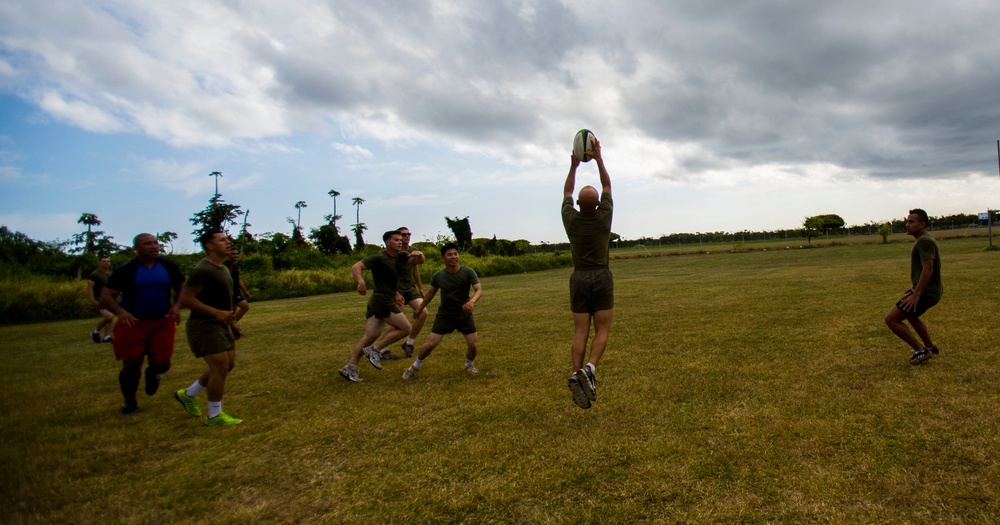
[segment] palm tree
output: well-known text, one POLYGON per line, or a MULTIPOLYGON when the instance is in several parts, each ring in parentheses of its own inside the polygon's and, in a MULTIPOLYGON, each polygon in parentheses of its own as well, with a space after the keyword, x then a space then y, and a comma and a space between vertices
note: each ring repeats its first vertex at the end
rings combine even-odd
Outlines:
POLYGON ((336 197, 340 196, 340 192, 332 189, 327 193, 334 199, 334 211, 331 222, 335 229, 336 227, 336 221, 338 217, 337 214, 336 201, 336 197))
POLYGON ((357 206, 356 223, 356 224, 360 224, 360 205, 364 203, 365 202, 364 198, 356 197, 352 199, 352 203, 356 205, 357 206))
POLYGON ((217 199, 219 195, 218 188, 218 178, 222 176, 222 173, 218 171, 214 171, 209 174, 209 176, 215 177, 215 195, 217 199))
POLYGON ((78 224, 83 224, 87 226, 87 231, 85 235, 83 253, 89 253, 93 252, 96 246, 95 235, 92 230, 93 227, 101 225, 102 223, 95 214, 89 213, 83 213, 78 220, 78 224))
POLYGON ((301 209, 307 207, 307 205, 305 201, 298 201, 295 205, 295 207, 298 211, 298 222, 297 220, 296 228, 301 228, 301 209))

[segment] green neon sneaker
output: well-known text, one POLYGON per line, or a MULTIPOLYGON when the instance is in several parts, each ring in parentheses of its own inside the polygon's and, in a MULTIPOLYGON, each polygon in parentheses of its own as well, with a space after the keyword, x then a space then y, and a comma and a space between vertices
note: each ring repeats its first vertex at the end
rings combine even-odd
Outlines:
POLYGON ((184 389, 181 389, 175 392, 174 396, 184 407, 189 414, 196 417, 202 414, 201 410, 198 405, 196 398, 187 396, 184 389))
POLYGON ((244 421, 241 419, 235 418, 223 412, 222 411, 219 415, 213 418, 206 418, 205 421, 206 425, 213 426, 228 426, 240 424, 244 421))

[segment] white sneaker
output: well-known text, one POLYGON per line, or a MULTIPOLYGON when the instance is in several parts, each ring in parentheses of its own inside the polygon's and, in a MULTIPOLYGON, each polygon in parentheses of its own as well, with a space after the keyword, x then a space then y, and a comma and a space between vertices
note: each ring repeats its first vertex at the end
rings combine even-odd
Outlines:
POLYGON ((402 378, 405 380, 411 380, 416 372, 412 366, 406 369, 403 373, 402 378))
POLYGON ((470 363, 466 363, 464 366, 464 369, 467 373, 472 374, 476 374, 480 371, 476 368, 474 364, 470 363))
POLYGON ((368 346, 363 349, 364 354, 366 355, 368 359, 375 369, 382 370, 382 366, 380 362, 381 357, 379 351, 374 348, 374 346, 368 346))
POLYGON ((356 366, 349 364, 347 364, 339 370, 340 375, 346 379, 352 382, 360 382, 364 380, 359 376, 356 366))

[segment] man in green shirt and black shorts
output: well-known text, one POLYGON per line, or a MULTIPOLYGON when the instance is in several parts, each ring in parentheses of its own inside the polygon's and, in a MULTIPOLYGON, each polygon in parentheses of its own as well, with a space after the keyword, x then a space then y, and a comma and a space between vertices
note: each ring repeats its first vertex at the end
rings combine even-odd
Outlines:
POLYGON ((604 165, 599 141, 591 156, 597 163, 602 189, 600 196, 594 187, 586 186, 581 189, 577 201, 579 212, 572 206, 577 168, 581 162, 575 155, 571 155, 571 166, 564 187, 564 198, 562 204, 562 219, 571 247, 574 270, 570 280, 570 303, 574 321, 574 336, 570 347, 574 371, 567 382, 574 401, 580 408, 588 409, 596 398, 596 381, 594 375, 597 365, 605 350, 613 318, 614 296, 614 282, 609 266, 609 248, 613 209, 610 177, 604 165), (586 366, 586 347, 592 321, 595 332, 586 366))
POLYGON ((357 284, 357 290, 360 295, 366 295, 367 289, 363 276, 363 270, 371 270, 375 289, 367 304, 365 332, 353 350, 350 362, 339 370, 340 375, 351 382, 358 382, 362 380, 358 374, 357 365, 362 355, 366 356, 372 365, 378 370, 382 369, 380 352, 391 344, 404 338, 411 331, 411 325, 396 303, 396 296, 400 274, 412 270, 413 265, 424 263, 424 256, 418 251, 407 252, 402 250, 402 238, 398 230, 384 232, 383 239, 385 249, 354 264, 351 269, 352 275, 357 284), (375 342, 387 323, 392 328, 376 344, 375 342))
POLYGON ((94 343, 110 343, 113 339, 110 334, 114 315, 106 308, 101 303, 101 295, 104 288, 107 284, 110 276, 110 259, 103 255, 99 260, 99 267, 87 277, 87 283, 88 296, 92 304, 98 311, 102 319, 98 323, 95 329, 91 332, 90 336, 94 343))
POLYGON ((907 233, 916 239, 911 252, 911 279, 912 287, 906 291, 904 297, 893 306, 886 315, 885 322, 893 333, 914 349, 909 361, 914 365, 922 363, 940 352, 933 343, 926 325, 921 318, 926 311, 938 303, 943 294, 943 286, 941 280, 941 263, 938 245, 933 237, 927 233, 928 217, 926 211, 919 209, 910 210, 906 222, 907 233), (903 322, 909 321, 912 331, 903 322))
POLYGON ((454 243, 446 243, 441 249, 442 258, 446 266, 431 278, 431 286, 425 298, 417 307, 414 312, 415 317, 427 312, 425 309, 440 289, 442 298, 429 338, 419 349, 417 360, 403 373, 403 379, 410 380, 421 367, 422 363, 439 344, 445 335, 457 330, 465 336, 467 347, 465 369, 470 375, 479 372, 474 363, 478 350, 478 337, 473 312, 474 305, 481 298, 482 290, 478 277, 473 269, 459 265, 458 245, 454 243), (469 293, 471 288, 475 292, 470 299, 469 293))
POLYGON ((190 415, 200 416, 202 412, 195 397, 203 390, 207 390, 209 413, 204 423, 211 426, 227 426, 244 422, 223 412, 222 403, 227 376, 235 366, 235 341, 239 335, 238 331, 234 332, 233 293, 233 283, 230 271, 223 264, 230 252, 230 242, 225 233, 217 230, 204 233, 199 240, 206 253, 206 257, 196 265, 187 278, 182 294, 182 305, 193 311, 185 327, 190 348, 195 357, 204 359, 209 368, 189 387, 175 391, 175 397, 190 415))

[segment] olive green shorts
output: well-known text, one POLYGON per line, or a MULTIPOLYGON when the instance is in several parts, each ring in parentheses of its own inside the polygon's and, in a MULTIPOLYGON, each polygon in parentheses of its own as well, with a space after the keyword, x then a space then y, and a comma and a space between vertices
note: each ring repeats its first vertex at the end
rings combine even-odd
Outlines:
POLYGON ((235 349, 235 339, 229 326, 212 319, 203 319, 189 318, 186 325, 186 334, 191 351, 198 359, 209 355, 221 353, 235 349))
POLYGON ((593 314, 597 311, 614 309, 614 284, 611 269, 603 268, 602 269, 574 271, 570 280, 570 294, 571 312, 576 313, 586 313, 593 314))
POLYGON ((388 297, 375 294, 368 300, 366 311, 366 319, 374 316, 379 319, 385 319, 394 313, 402 313, 395 301, 395 296, 388 297))

